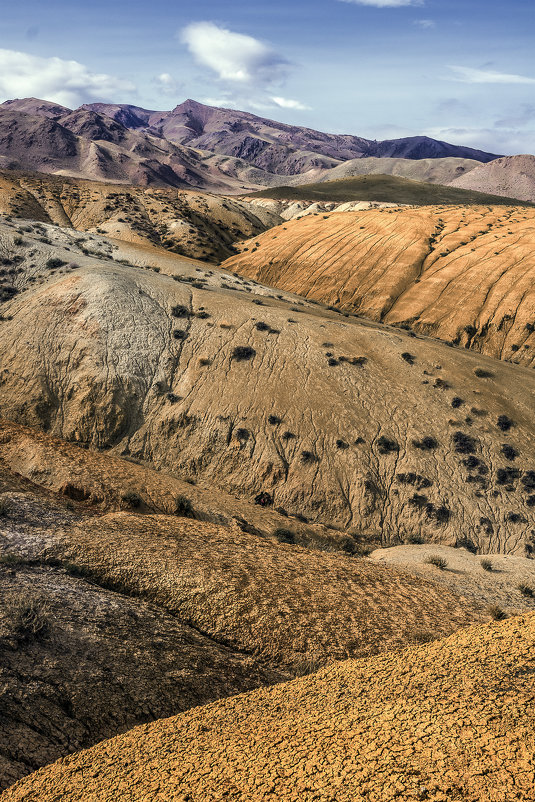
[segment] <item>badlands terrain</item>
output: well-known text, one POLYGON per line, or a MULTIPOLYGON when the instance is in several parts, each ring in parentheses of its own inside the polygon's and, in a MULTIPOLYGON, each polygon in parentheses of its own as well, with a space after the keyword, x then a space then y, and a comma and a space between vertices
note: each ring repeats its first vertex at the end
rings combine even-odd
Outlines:
POLYGON ((385 142, 317 132, 188 101, 168 113, 129 106, 96 104, 75 110, 29 98, 0 106, 0 781, 1 799, 47 802, 269 800, 488 802, 530 801, 535 782, 532 674, 535 603, 535 376, 534 213, 530 195, 531 157, 500 157, 419 137, 385 142))

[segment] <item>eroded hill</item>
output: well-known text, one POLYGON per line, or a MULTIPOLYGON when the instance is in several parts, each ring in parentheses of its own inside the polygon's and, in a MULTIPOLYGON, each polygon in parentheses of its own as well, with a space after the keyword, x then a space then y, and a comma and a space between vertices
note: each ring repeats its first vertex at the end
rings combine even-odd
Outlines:
POLYGON ((533 678, 535 646, 535 613, 504 622, 464 630, 444 640, 398 653, 340 663, 310 676, 199 708, 174 718, 150 724, 40 770, 5 792, 6 801, 45 802, 61 798, 63 802, 96 802, 109 797, 139 802, 149 797, 155 800, 213 799, 256 800, 312 800, 350 802, 369 800, 416 802, 425 798, 434 802, 489 802, 532 799, 534 772, 533 678))
POLYGON ((142 188, 13 171, 2 171, 0 175, 0 213, 14 217, 71 227, 79 231, 104 234, 116 240, 166 249, 175 254, 217 262, 235 252, 234 243, 259 233, 279 223, 281 219, 277 212, 263 205, 255 205, 213 194, 164 188, 142 188))
MULTIPOLYGON (((94 237, 90 255, 77 250, 71 233, 47 227, 47 238, 57 245, 42 243, 41 231, 23 231, 10 223, 1 228, 2 249, 11 263, 3 276, 4 307, 0 330, 3 353, 0 393, 2 415, 70 440, 144 460, 159 468, 169 470, 323 525, 342 527, 348 535, 389 546, 417 533, 426 540, 450 544, 468 539, 481 551, 522 553, 532 548, 535 498, 533 371, 348 316, 224 272, 178 259, 171 275, 110 261, 107 242, 94 237)), ((353 215, 332 215, 328 220, 353 220, 353 215)))
POLYGON ((388 209, 310 216, 287 223, 239 246, 241 254, 226 261, 223 266, 242 275, 340 308, 385 323, 403 326, 488 355, 527 366, 534 365, 535 297, 533 283, 535 272, 535 211, 527 208, 503 207, 430 207, 422 208, 388 209))
MULTIPOLYGON (((296 545, 305 530, 317 535, 317 529, 259 507, 253 521, 265 519, 258 529, 240 517, 229 518, 229 506, 244 512, 248 505, 219 493, 201 489, 159 472, 3 422, 0 433, 0 665, 2 680, 0 739, 0 787, 4 787, 40 766, 142 723, 220 698, 310 672, 335 659, 371 654, 446 635, 472 622, 488 618, 484 603, 444 590, 431 575, 423 582, 402 571, 353 556, 307 550, 296 545), (176 494, 187 487, 188 497, 176 494)), ((322 547, 335 550, 338 534, 333 531, 322 547)))

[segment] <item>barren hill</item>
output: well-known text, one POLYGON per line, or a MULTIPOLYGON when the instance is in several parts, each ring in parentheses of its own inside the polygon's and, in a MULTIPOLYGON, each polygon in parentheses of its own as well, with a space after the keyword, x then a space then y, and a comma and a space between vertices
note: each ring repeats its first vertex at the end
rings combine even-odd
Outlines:
MULTIPOLYGON (((446 184, 476 168, 481 166, 481 162, 471 159, 456 157, 432 158, 418 159, 379 157, 361 157, 363 158, 349 160, 328 170, 318 171, 317 182, 332 181, 360 175, 392 175, 413 180, 435 184, 446 184)), ((293 180, 292 184, 311 182, 315 177, 312 172, 305 176, 299 176, 300 181, 293 180)), ((488 187, 485 191, 492 192, 492 188, 488 187)), ((516 197, 515 193, 511 191, 510 196, 516 197)))
POLYGON ((343 202, 360 201, 369 201, 416 205, 447 204, 517 204, 514 198, 504 198, 497 194, 489 194, 408 179, 397 175, 384 175, 372 173, 311 184, 303 184, 295 186, 278 186, 252 193, 249 197, 294 200, 343 202))
POLYGON ((241 254, 228 260, 223 266, 244 276, 290 291, 297 291, 312 300, 339 305, 342 309, 390 324, 401 325, 486 354, 528 366, 534 366, 535 296, 533 289, 534 275, 535 211, 527 208, 474 206, 389 209, 310 216, 287 222, 241 245, 241 254))
MULTIPOLYGON (((357 557, 309 551, 294 544, 307 532, 316 538, 320 530, 273 512, 210 489, 194 486, 144 466, 69 444, 4 421, 0 430, 0 664, 2 687, 0 738, 0 787, 5 787, 39 766, 139 724, 226 696, 309 672, 335 659, 374 653, 432 639, 487 616, 484 602, 467 600, 436 583, 432 572, 423 582, 404 572, 357 557)), ((334 547, 341 534, 323 532, 323 547, 334 547)))
POLYGON ((533 676, 535 647, 535 613, 504 622, 472 628, 431 644, 406 650, 402 655, 388 654, 368 659, 339 663, 310 676, 192 710, 180 716, 144 726, 40 770, 5 792, 6 802, 46 802, 60 799, 64 802, 95 802, 109 798, 134 802, 145 800, 225 799, 238 800, 309 800, 353 802, 367 799, 444 802, 488 802, 532 799, 534 771, 533 676))
POLYGON ((234 242, 253 236, 282 221, 278 211, 215 194, 168 188, 146 188, 16 171, 0 171, 0 213, 24 219, 29 219, 71 227, 79 231, 104 234, 114 239, 143 246, 164 248, 173 253, 218 262, 235 252, 234 242))
MULTIPOLYGON (((1 292, 5 300, 0 330, 3 355, 0 394, 1 415, 68 439, 145 460, 156 466, 219 486, 236 495, 324 525, 342 526, 348 533, 387 546, 417 534, 428 541, 449 544, 470 539, 480 551, 524 553, 531 545, 535 497, 533 371, 394 329, 359 320, 241 278, 177 258, 175 269, 168 267, 169 254, 161 254, 167 274, 110 261, 111 245, 94 237, 80 248, 72 231, 3 224, 0 236, 5 265, 1 292)), ((328 219, 343 222, 355 216, 335 214, 328 219)), ((393 215, 383 212, 385 223, 392 225, 393 215)))
POLYGON ((480 165, 474 170, 473 174, 460 176, 449 182, 451 186, 484 192, 490 192, 500 195, 513 197, 526 201, 535 201, 535 155, 519 155, 497 159, 486 165, 480 165))

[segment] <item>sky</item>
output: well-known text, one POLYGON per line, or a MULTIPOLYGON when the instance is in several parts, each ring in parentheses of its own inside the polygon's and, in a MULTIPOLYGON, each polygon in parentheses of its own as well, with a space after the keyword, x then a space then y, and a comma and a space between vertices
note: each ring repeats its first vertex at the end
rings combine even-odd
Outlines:
POLYGON ((0 100, 32 96, 52 100, 73 108, 85 102, 99 101, 129 103, 152 109, 170 109, 187 99, 245 110, 276 120, 326 131, 382 139, 424 134, 453 143, 467 145, 500 154, 535 153, 535 0, 284 0, 187 0, 92 0, 87 4, 63 0, 25 0, 4 6, 0 23, 0 100))

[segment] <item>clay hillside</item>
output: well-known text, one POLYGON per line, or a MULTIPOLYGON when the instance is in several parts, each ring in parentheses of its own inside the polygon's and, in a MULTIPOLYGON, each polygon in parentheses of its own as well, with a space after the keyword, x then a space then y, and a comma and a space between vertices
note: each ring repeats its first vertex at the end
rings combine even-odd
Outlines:
POLYGON ((533 289, 535 266, 533 247, 535 232, 535 212, 527 207, 431 206, 427 207, 366 210, 355 213, 339 213, 345 208, 342 204, 335 213, 310 215, 288 222, 240 245, 241 253, 224 263, 224 267, 241 275, 289 291, 299 292, 310 300, 335 305, 346 312, 360 314, 374 320, 442 339, 450 344, 530 367, 534 366, 535 296, 533 289))
MULTIPOLYGON (((118 246, 93 235, 80 244, 76 233, 48 225, 1 224, 3 310, 0 331, 3 355, 0 394, 1 415, 69 440, 149 462, 153 467, 207 483, 324 526, 342 527, 349 536, 388 546, 414 536, 449 545, 469 540, 480 552, 530 552, 534 514, 533 415, 533 371, 390 327, 368 322, 240 277, 164 253, 158 266, 155 249, 136 265, 125 264, 118 246)), ((353 215, 333 214, 335 220, 353 219, 353 215)))
POLYGON ((143 726, 43 769, 4 792, 7 802, 98 801, 112 797, 132 800, 234 799, 239 800, 318 800, 348 802, 368 799, 446 802, 530 799, 533 791, 534 761, 533 687, 535 619, 533 613, 504 622, 471 628, 434 643, 409 649, 401 655, 387 654, 369 659, 343 662, 293 682, 239 696, 196 709, 183 715, 143 726))
MULTIPOLYGON (((467 624, 489 618, 488 599, 474 586, 471 600, 437 582, 437 569, 430 565, 423 581, 402 570, 347 554, 342 533, 287 518, 274 511, 110 455, 87 450, 5 421, 0 426, 0 591, 3 599, 0 620, 2 690, 0 738, 0 787, 4 788, 38 767, 137 725, 247 690, 308 673, 335 659, 373 654, 446 635, 467 624), (309 542, 314 550, 299 547, 299 543, 309 542)), ((508 610, 532 608, 531 600, 517 592, 508 610)), ((535 584, 535 570, 525 584, 535 584)))
POLYGON ((531 155, 520 155, 497 159, 487 166, 478 165, 474 173, 469 178, 467 174, 455 178, 449 184, 460 188, 494 193, 506 196, 510 196, 527 201, 535 202, 535 157, 531 155))
POLYGON ((381 177, 364 186, 362 196, 366 200, 354 200, 348 204, 330 189, 321 200, 272 199, 248 196, 242 199, 218 194, 166 187, 142 187, 102 181, 94 181, 12 170, 0 171, 0 212, 8 216, 71 227, 79 231, 106 235, 122 243, 161 248, 175 254, 217 263, 236 253, 236 244, 292 218, 319 212, 392 206, 409 192, 409 199, 419 202, 443 196, 444 191, 464 198, 467 204, 480 195, 463 190, 433 187, 412 181, 386 186, 381 177))
POLYGON ((526 205, 512 198, 505 198, 497 194, 491 194, 405 178, 398 175, 382 175, 373 173, 369 175, 361 175, 316 183, 305 183, 298 186, 281 186, 262 190, 251 194, 251 198, 266 198, 278 200, 319 202, 337 201, 342 203, 360 201, 368 201, 394 203, 407 205, 456 204, 511 204, 526 205))
MULTIPOLYGON (((275 209, 261 203, 255 204, 216 194, 168 188, 149 188, 52 176, 36 172, 0 171, 0 213, 13 217, 70 227, 79 231, 104 234, 116 240, 138 246, 165 248, 171 254, 180 254, 199 259, 217 262, 235 253, 235 242, 257 235, 283 221, 281 213, 286 204, 277 204, 275 209)), ((135 248, 131 255, 135 259, 135 248)))

